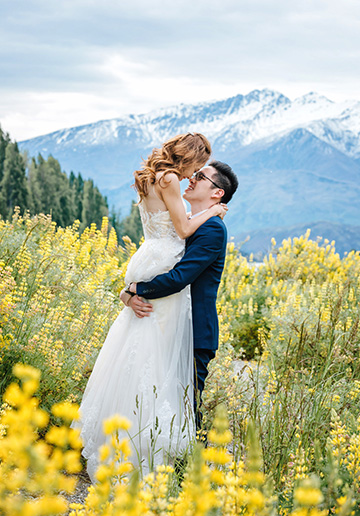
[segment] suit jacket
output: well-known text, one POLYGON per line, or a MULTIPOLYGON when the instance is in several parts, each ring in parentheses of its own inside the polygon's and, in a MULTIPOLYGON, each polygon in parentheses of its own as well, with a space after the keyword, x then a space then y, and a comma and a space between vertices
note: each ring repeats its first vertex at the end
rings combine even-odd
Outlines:
POLYGON ((167 273, 159 275, 149 282, 138 282, 137 287, 137 294, 148 299, 153 299, 168 296, 180 291, 187 285, 191 284, 192 311, 194 342, 194 349, 205 349, 216 350, 218 346, 218 320, 216 306, 217 293, 221 278, 226 254, 227 233, 226 228, 222 220, 217 216, 211 218, 201 225, 194 234, 187 239, 185 253, 182 259, 167 273))

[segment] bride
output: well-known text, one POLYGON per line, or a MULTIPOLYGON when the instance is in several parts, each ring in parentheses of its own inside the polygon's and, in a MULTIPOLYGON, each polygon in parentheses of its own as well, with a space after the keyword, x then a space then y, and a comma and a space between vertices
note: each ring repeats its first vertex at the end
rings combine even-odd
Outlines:
MULTIPOLYGON (((81 420, 71 425, 80 426, 84 447, 82 454, 87 460, 87 470, 93 483, 98 463, 98 449, 106 440, 102 430, 102 421, 116 413, 126 416, 132 423, 130 434, 132 453, 130 460, 145 473, 185 450, 194 436, 193 401, 193 347, 190 290, 189 286, 182 291, 170 296, 152 301, 153 311, 149 317, 137 318, 129 305, 131 297, 123 291, 121 297, 126 305, 112 325, 97 359, 85 390, 80 409, 81 420)), ((144 231, 145 241, 130 260, 125 277, 126 283, 148 281, 159 274, 169 271, 180 259, 184 252, 186 238, 195 232, 197 228, 212 216, 225 216, 224 208, 217 204, 195 218, 188 220, 180 190, 180 181, 191 176, 208 161, 211 151, 210 142, 200 133, 187 133, 173 138, 164 143, 160 149, 155 148, 143 164, 142 169, 135 172, 135 187, 140 198, 139 207, 144 231)))

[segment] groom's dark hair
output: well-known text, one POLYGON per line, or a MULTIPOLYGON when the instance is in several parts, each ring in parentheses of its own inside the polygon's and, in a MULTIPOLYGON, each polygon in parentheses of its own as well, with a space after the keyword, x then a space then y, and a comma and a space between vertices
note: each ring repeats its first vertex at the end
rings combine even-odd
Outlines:
POLYGON ((216 170, 216 174, 213 176, 214 182, 216 182, 219 187, 224 190, 224 194, 221 200, 221 202, 226 204, 230 201, 238 187, 238 180, 236 175, 232 169, 229 165, 220 161, 214 160, 207 165, 212 167, 216 170))

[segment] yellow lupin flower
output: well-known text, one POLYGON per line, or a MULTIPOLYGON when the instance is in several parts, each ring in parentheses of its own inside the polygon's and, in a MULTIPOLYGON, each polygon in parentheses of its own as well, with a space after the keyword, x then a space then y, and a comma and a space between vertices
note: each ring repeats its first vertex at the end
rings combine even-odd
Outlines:
POLYGON ((67 421, 78 420, 80 416, 79 415, 79 406, 75 404, 67 402, 61 402, 63 403, 59 403, 52 406, 51 410, 54 415, 55 416, 63 419, 67 421))
POLYGON ((17 384, 11 384, 6 390, 3 397, 3 400, 7 403, 12 406, 17 407, 24 403, 26 401, 27 397, 20 388, 17 384))
POLYGON ((231 462, 233 458, 231 454, 222 449, 210 448, 205 448, 202 453, 205 460, 212 463, 224 465, 229 463, 231 462))
POLYGON ((212 443, 213 443, 217 445, 224 445, 229 444, 232 440, 232 433, 230 430, 226 430, 222 433, 218 433, 218 432, 214 430, 210 430, 208 434, 208 440, 212 443))
POLYGON ((105 462, 106 460, 110 455, 110 448, 108 445, 104 444, 99 449, 99 458, 101 462, 105 462))
POLYGON ((69 433, 67 428, 65 427, 51 427, 49 431, 47 432, 46 437, 46 441, 52 444, 54 444, 60 447, 65 447, 68 443, 68 437, 69 433))
POLYGON ((245 499, 247 504, 251 510, 255 510, 255 511, 259 510, 263 508, 265 503, 265 498, 263 494, 259 490, 255 488, 256 489, 251 489, 246 492, 246 497, 245 499))
POLYGON ((131 425, 131 423, 128 419, 117 414, 114 415, 103 422, 103 429, 105 434, 108 435, 112 434, 118 430, 122 430, 126 431, 130 429, 131 425))
POLYGON ((20 379, 25 380, 33 380, 38 382, 40 380, 41 372, 37 369, 31 366, 23 364, 17 363, 13 368, 13 374, 20 379))
POLYGON ((322 502, 324 498, 319 488, 312 486, 308 481, 306 485, 296 488, 294 492, 294 499, 298 504, 306 507, 317 506, 322 502))
POLYGON ((110 480, 112 471, 111 472, 111 468, 107 465, 105 464, 101 464, 98 468, 96 472, 96 478, 99 482, 103 482, 107 480, 110 480))

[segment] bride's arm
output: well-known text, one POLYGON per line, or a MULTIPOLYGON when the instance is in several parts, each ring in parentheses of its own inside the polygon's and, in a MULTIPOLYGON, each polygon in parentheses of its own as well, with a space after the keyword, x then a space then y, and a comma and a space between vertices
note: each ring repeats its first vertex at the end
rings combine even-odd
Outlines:
POLYGON ((159 188, 158 191, 161 195, 164 202, 169 212, 176 231, 180 238, 184 239, 189 237, 191 235, 205 222, 211 217, 219 215, 225 215, 225 209, 219 204, 214 205, 202 214, 191 219, 188 219, 181 196, 180 186, 178 178, 176 174, 166 174, 164 181, 165 185, 164 188, 159 188))

